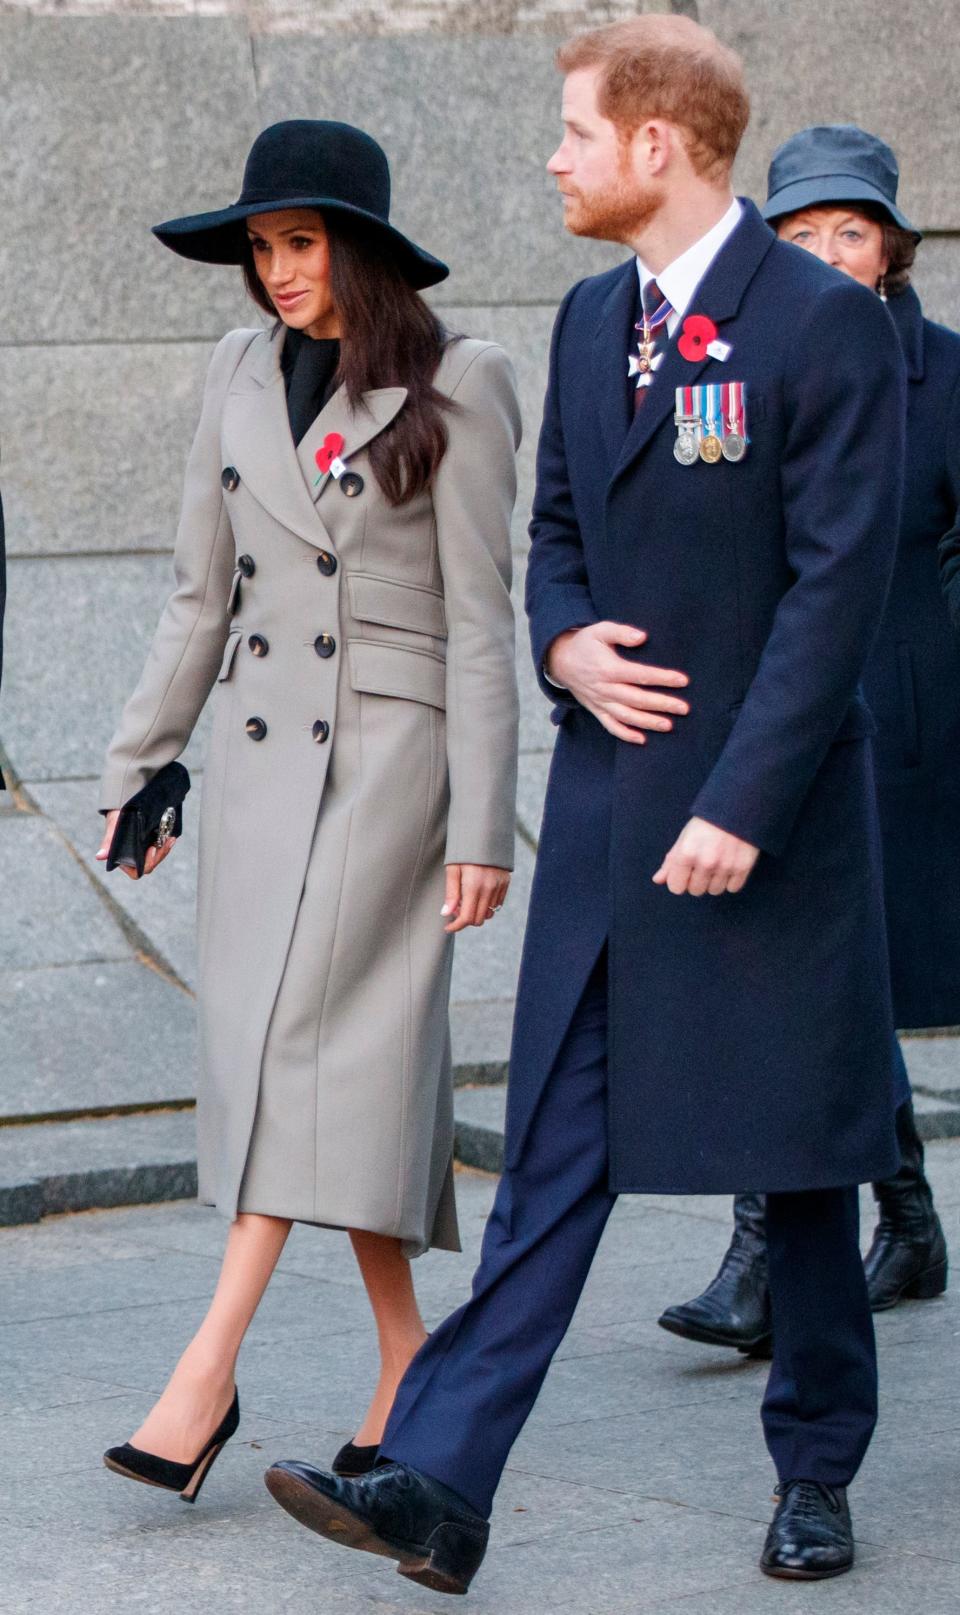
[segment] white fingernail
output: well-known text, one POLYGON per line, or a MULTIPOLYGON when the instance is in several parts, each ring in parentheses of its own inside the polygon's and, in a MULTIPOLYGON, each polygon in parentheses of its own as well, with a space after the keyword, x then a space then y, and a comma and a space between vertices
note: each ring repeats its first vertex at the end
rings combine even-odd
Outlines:
POLYGON ((452 905, 445 902, 441 909, 441 917, 448 917, 452 912, 452 905))

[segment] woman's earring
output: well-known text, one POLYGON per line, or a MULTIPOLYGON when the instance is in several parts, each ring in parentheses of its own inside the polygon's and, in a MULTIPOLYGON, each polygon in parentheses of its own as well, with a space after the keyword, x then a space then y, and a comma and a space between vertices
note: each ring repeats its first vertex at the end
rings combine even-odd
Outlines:
POLYGON ((885 285, 885 277, 882 273, 878 279, 877 290, 879 296, 882 301, 887 302, 887 295, 885 285))

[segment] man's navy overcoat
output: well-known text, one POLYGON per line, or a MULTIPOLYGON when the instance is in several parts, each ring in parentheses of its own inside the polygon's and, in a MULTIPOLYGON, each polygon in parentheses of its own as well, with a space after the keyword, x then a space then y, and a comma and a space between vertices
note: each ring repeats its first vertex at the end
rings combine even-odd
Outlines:
POLYGON ((539 455, 527 592, 534 658, 546 696, 559 697, 541 675, 547 648, 561 631, 607 619, 641 626, 650 636, 635 658, 688 672, 691 713, 642 746, 616 741, 570 696, 558 699, 559 732, 549 783, 518 996, 508 1112, 507 1163, 515 1162, 565 1029, 604 941, 609 941, 609 1145, 611 1189, 644 1192, 796 1191, 882 1178, 896 1169, 891 1066, 892 1022, 871 743, 874 721, 858 687, 880 622, 893 564, 902 492, 905 401, 904 363, 880 299, 800 249, 778 242, 749 202, 705 276, 687 313, 708 315, 731 350, 727 359, 685 360, 673 338, 642 409, 631 418, 625 373, 636 295, 635 262, 576 285, 557 314, 539 455), (761 857, 742 893, 696 899, 652 885, 653 872, 693 814, 761 848, 761 857), (675 387, 733 380, 747 383, 750 446, 743 462, 680 466, 673 456, 675 387))

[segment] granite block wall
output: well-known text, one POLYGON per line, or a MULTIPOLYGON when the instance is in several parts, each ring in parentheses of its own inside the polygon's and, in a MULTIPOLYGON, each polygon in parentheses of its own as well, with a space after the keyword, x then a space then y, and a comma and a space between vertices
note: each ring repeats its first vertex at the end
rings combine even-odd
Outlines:
MULTIPOLYGON (((167 588, 181 472, 211 345, 228 326, 256 321, 233 272, 180 261, 153 241, 148 226, 173 214, 219 204, 238 193, 243 158, 257 129, 282 116, 333 116, 361 123, 382 139, 394 161, 396 221, 455 268, 435 298, 453 327, 502 341, 517 363, 527 424, 515 542, 521 564, 546 351, 554 306, 572 280, 617 261, 616 250, 566 238, 545 163, 558 136, 559 81, 552 64, 552 45, 572 27, 635 11, 627 5, 503 0, 331 0, 0 0, 0 439, 10 558, 9 652, 0 715, 0 749, 24 783, 91 779, 167 588)), ((737 174, 741 190, 760 193, 769 152, 783 136, 809 121, 858 120, 889 138, 902 158, 904 207, 927 232, 915 278, 931 314, 960 326, 960 224, 957 21, 940 0, 839 0, 828 10, 814 0, 677 0, 744 54, 755 110, 737 174)), ((524 664, 524 812, 534 830, 551 731, 524 664)))

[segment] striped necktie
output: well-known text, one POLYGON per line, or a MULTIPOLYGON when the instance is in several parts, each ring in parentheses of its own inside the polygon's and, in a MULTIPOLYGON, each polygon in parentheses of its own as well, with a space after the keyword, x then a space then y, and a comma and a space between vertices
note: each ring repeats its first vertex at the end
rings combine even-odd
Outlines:
POLYGON ((634 410, 640 409, 654 378, 653 361, 655 357, 659 333, 664 330, 669 316, 674 312, 672 306, 664 296, 655 279, 651 279, 643 288, 641 297, 643 316, 641 321, 636 324, 635 329, 638 334, 638 353, 630 353, 628 368, 630 377, 636 377, 634 396, 634 410))

